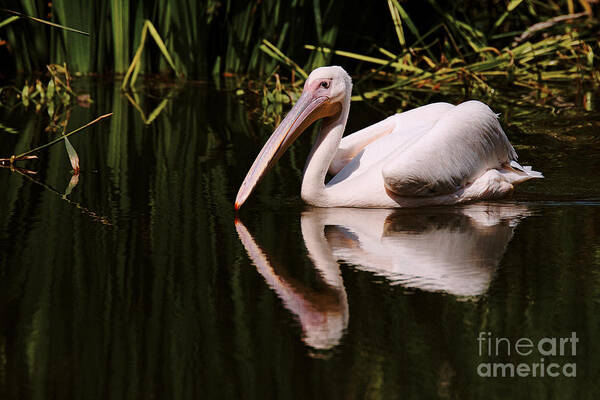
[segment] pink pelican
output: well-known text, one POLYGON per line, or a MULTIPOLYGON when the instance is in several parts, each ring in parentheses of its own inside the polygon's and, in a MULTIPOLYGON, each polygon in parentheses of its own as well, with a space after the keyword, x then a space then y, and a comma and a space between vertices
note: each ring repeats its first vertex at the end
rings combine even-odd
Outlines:
POLYGON ((319 119, 323 119, 320 133, 310 153, 305 167, 301 189, 301 197, 307 204, 323 207, 391 208, 454 204, 486 199, 498 199, 510 193, 516 184, 534 178, 543 178, 542 174, 517 163, 517 155, 501 127, 496 114, 486 105, 478 101, 468 101, 455 106, 447 103, 434 103, 391 116, 380 122, 342 138, 349 113, 352 87, 351 77, 339 65, 315 69, 306 80, 302 94, 292 109, 267 141, 248 172, 237 194, 234 208, 239 209, 264 175, 306 128, 319 119), (327 173, 334 176, 325 184, 327 173))

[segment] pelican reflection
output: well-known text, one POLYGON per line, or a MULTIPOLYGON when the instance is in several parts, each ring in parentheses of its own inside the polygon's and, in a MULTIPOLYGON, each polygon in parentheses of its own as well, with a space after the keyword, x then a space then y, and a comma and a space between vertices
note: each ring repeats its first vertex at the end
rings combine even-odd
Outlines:
POLYGON ((303 340, 310 347, 321 350, 330 349, 339 343, 348 324, 349 315, 347 297, 341 275, 339 262, 353 265, 356 269, 368 271, 383 278, 390 284, 427 291, 442 292, 461 297, 480 296, 486 292, 516 226, 529 212, 525 206, 506 204, 484 204, 447 208, 405 210, 334 208, 310 208, 301 213, 301 233, 308 255, 321 281, 319 288, 300 282, 292 277, 263 251, 240 220, 236 220, 237 232, 251 260, 268 284, 278 295, 287 309, 297 316, 303 331, 303 340))

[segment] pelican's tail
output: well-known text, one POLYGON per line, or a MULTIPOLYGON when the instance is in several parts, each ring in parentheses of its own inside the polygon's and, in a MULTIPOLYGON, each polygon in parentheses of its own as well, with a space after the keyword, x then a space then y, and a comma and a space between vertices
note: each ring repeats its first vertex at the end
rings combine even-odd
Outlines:
POLYGON ((513 159, 509 164, 505 165, 503 171, 501 171, 505 177, 509 180, 511 184, 517 184, 521 183, 530 179, 540 178, 544 178, 543 174, 540 172, 532 170, 532 166, 522 166, 513 159))

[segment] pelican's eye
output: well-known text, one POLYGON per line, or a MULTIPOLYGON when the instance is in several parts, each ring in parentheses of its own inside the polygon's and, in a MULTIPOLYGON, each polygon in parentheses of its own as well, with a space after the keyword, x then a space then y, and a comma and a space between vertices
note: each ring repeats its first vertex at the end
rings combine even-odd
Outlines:
POLYGON ((327 89, 328 89, 330 85, 329 81, 322 81, 320 84, 321 87, 327 89))

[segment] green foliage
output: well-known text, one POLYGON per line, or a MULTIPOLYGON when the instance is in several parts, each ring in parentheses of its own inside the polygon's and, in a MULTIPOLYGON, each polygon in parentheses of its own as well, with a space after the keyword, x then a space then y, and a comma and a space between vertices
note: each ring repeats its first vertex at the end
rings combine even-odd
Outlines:
POLYGON ((145 21, 142 30, 140 42, 138 48, 132 61, 122 82, 121 89, 124 90, 128 88, 132 88, 135 84, 138 75, 141 68, 141 58, 146 42, 148 31, 169 65, 175 72, 177 71, 174 63, 164 42, 156 30, 153 24, 149 21, 145 21))
MULTIPOLYGON (((501 50, 511 45, 511 38, 516 38, 535 25, 569 13, 583 12, 591 14, 597 10, 585 0, 576 3, 565 0, 546 4, 535 0, 511 0, 489 2, 484 6, 473 0, 448 4, 432 0, 426 2, 390 0, 367 7, 360 3, 345 2, 343 7, 331 0, 255 0, 245 1, 223 0, 173 0, 132 3, 127 0, 105 0, 89 3, 67 0, 52 1, 50 9, 42 0, 19 0, 20 12, 32 18, 90 32, 89 39, 65 30, 55 31, 43 26, 18 23, 11 17, 0 22, 3 30, 0 35, 7 38, 17 71, 29 72, 42 69, 45 64, 66 62, 77 73, 115 72, 125 73, 140 43, 146 20, 151 22, 172 58, 176 70, 189 77, 202 77, 211 73, 242 74, 249 73, 271 75, 280 59, 296 60, 295 72, 299 68, 308 71, 338 59, 334 51, 306 51, 305 45, 373 57, 383 49, 390 49, 387 54, 410 67, 423 62, 440 66, 457 59, 469 63, 478 58, 490 59, 489 46, 501 50)), ((583 38, 585 32, 597 32, 597 25, 593 19, 585 18, 578 20, 571 19, 539 31, 564 34, 574 33, 583 38)), ((173 68, 170 62, 157 56, 156 51, 151 51, 140 59, 146 72, 162 72, 173 68)))
MULTIPOLYGON (((374 46, 380 54, 376 56, 309 44, 304 47, 314 53, 333 55, 367 66, 369 73, 361 75, 355 86, 356 93, 352 100, 386 99, 395 96, 403 105, 420 103, 414 94, 426 92, 454 95, 485 97, 497 95, 502 89, 518 87, 537 90, 551 96, 558 94, 552 84, 574 82, 600 85, 600 74, 598 70, 594 49, 598 49, 597 34, 600 28, 600 24, 584 12, 565 15, 551 15, 562 12, 560 8, 548 10, 534 2, 526 1, 530 14, 536 17, 544 15, 545 20, 531 25, 527 15, 517 13, 518 7, 524 7, 521 0, 511 0, 496 19, 493 12, 482 12, 475 15, 480 22, 484 16, 494 22, 486 25, 469 20, 470 14, 457 8, 450 9, 433 0, 427 2, 437 14, 440 22, 423 35, 398 1, 389 0, 389 22, 394 26, 399 46, 399 52, 390 51, 380 46, 374 46), (414 37, 412 44, 406 40, 403 24, 407 26, 414 37), (512 31, 499 34, 501 28, 512 31)), ((297 64, 278 49, 264 48, 266 54, 291 69, 297 70, 297 64)), ((300 91, 300 86, 290 84, 289 91, 300 91)))
POLYGON ((57 65, 53 64, 47 66, 50 78, 46 85, 40 78, 36 79, 32 82, 26 81, 22 88, 11 86, 4 87, 2 91, 3 96, 0 99, 0 105, 12 107, 19 104, 26 108, 33 107, 36 113, 42 112, 46 112, 51 119, 55 122, 59 119, 61 114, 68 113, 71 107, 77 104, 84 106, 88 106, 92 101, 89 94, 78 94, 74 92, 71 86, 71 76, 65 65, 57 65))
MULTIPOLYGON (((332 0, 323 1, 297 0, 290 2, 278 0, 226 1, 207 0, 198 2, 193 0, 176 0, 133 3, 122 0, 107 0, 89 3, 66 0, 59 0, 48 3, 32 0, 20 0, 22 13, 37 19, 91 32, 90 38, 79 37, 69 32, 53 32, 44 27, 15 24, 13 19, 1 21, 4 26, 17 72, 40 71, 45 64, 66 62, 75 73, 118 72, 125 73, 140 42, 145 21, 151 21, 158 36, 162 38, 177 70, 187 76, 203 76, 211 72, 236 74, 249 72, 272 73, 277 63, 264 56, 260 48, 262 39, 266 38, 292 56, 300 55, 306 36, 316 36, 316 42, 324 46, 334 46, 338 31, 339 11, 332 0)), ((146 71, 163 72, 170 64, 150 53, 142 60, 146 71)), ((304 66, 309 69, 329 62, 330 56, 321 54, 311 54, 304 66)))

